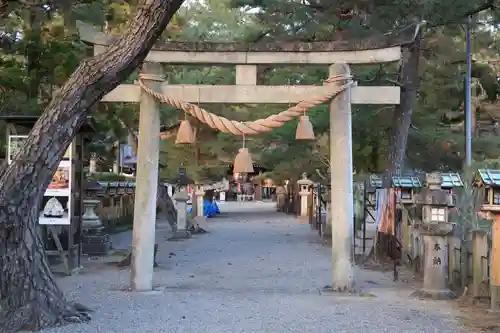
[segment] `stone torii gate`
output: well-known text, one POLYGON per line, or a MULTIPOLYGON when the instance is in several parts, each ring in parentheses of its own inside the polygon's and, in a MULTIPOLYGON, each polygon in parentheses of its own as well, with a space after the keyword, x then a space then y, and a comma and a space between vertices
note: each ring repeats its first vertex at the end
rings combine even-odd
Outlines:
MULTIPOLYGON (((156 45, 149 53, 142 67, 141 78, 148 87, 155 91, 189 103, 212 103, 241 104, 274 103, 286 104, 297 103, 312 95, 322 95, 326 91, 324 86, 289 85, 271 86, 257 85, 257 65, 314 65, 321 64, 329 66, 330 75, 350 75, 349 64, 387 63, 401 60, 402 47, 413 42, 415 32, 411 30, 409 34, 384 36, 357 41, 344 41, 304 43, 298 42, 250 44, 234 43, 195 43, 171 42, 156 45), (161 64, 180 65, 195 64, 236 66, 236 85, 172 85, 164 82, 161 64)), ((400 104, 400 88, 396 86, 360 86, 352 85, 330 101, 331 175, 332 190, 331 195, 332 236, 332 254, 334 281, 346 281, 352 273, 350 258, 353 216, 353 186, 351 104, 400 104)), ((103 98, 102 102, 127 102, 140 104, 139 137, 134 221, 133 226, 133 252, 131 286, 134 291, 152 290, 153 262, 158 174, 160 121, 157 100, 147 93, 137 84, 122 84, 103 98)), ((93 44, 95 55, 102 52, 112 43, 113 38, 86 26, 80 26, 80 38, 85 42, 93 44)))

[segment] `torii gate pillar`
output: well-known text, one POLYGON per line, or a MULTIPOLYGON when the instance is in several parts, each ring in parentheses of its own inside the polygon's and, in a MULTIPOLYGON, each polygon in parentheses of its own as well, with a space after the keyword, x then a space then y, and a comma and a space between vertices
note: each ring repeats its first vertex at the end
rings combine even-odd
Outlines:
MULTIPOLYGON (((351 262, 352 226, 354 217, 353 202, 353 173, 352 140, 351 89, 349 87, 332 99, 329 107, 330 117, 330 149, 331 199, 330 210, 331 222, 333 283, 332 287, 334 291, 348 289, 353 286, 353 267, 351 262)), ((351 76, 349 65, 340 63, 330 66, 329 76, 340 75, 351 76)), ((340 86, 348 82, 335 82, 340 86)))
MULTIPOLYGON (((155 231, 158 176, 160 119, 159 114, 159 105, 155 99, 143 91, 140 97, 139 135, 138 142, 136 184, 136 189, 134 209, 131 273, 131 290, 136 291, 147 291, 152 290, 154 255, 155 231)), ((161 64, 147 62, 143 64, 141 75, 145 83, 152 89, 161 91, 161 84, 163 80, 161 64)))

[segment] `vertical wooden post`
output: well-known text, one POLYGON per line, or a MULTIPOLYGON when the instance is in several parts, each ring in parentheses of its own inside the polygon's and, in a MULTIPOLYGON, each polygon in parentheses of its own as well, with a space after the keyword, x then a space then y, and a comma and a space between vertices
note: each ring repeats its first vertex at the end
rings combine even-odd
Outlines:
POLYGON ((474 230, 472 236, 472 280, 472 291, 473 297, 481 297, 480 293, 481 285, 484 280, 483 261, 483 257, 487 257, 488 249, 487 235, 485 231, 479 230, 474 230))
POLYGON ((197 211, 196 212, 196 217, 204 217, 204 198, 205 192, 202 185, 196 185, 195 188, 195 198, 197 211))
MULTIPOLYGON (((329 106, 330 116, 330 154, 331 192, 330 203, 331 223, 333 280, 332 285, 333 290, 344 291, 353 287, 354 273, 351 261, 352 241, 352 225, 354 221, 353 198, 353 181, 352 148, 351 89, 349 87, 341 93, 334 97, 329 106)), ((337 64, 330 66, 329 75, 350 75, 350 70, 348 64, 337 64)), ((337 85, 341 86, 346 82, 338 82, 337 85)))
POLYGON ((113 163, 113 173, 118 174, 120 173, 120 141, 115 141, 115 146, 114 151, 115 155, 115 159, 113 163))
POLYGON ((492 311, 500 311, 500 215, 496 214, 492 224, 492 248, 490 254, 490 287, 491 305, 490 307, 492 311))
POLYGON ((402 226, 403 241, 402 256, 402 260, 405 261, 407 260, 407 254, 409 253, 410 249, 410 239, 412 236, 412 228, 408 226, 408 222, 409 218, 408 216, 408 212, 404 206, 403 206, 401 210, 402 214, 402 222, 401 220, 402 226))
MULTIPOLYGON (((155 99, 143 91, 141 94, 140 105, 139 133, 137 161, 136 189, 133 228, 132 251, 131 288, 135 291, 146 291, 152 289, 155 235, 156 205, 158 181, 159 143, 160 121, 158 104, 155 99)), ((144 63, 142 70, 144 82, 152 89, 159 90, 163 80, 160 64, 144 63)))
POLYGON ((460 272, 460 254, 456 249, 461 249, 461 241, 459 237, 450 235, 446 238, 448 238, 448 243, 449 269, 448 273, 449 279, 448 278, 449 284, 452 288, 460 287, 460 278, 457 274, 457 272, 460 272))

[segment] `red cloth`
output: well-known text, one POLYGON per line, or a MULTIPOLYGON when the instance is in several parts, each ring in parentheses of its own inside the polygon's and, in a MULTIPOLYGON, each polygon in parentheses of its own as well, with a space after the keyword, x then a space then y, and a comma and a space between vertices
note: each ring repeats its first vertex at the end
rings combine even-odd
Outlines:
POLYGON ((386 192, 388 197, 387 197, 385 202, 383 206, 381 207, 382 211, 381 219, 379 227, 379 232, 386 233, 395 234, 395 210, 396 206, 395 193, 394 189, 391 188, 386 192))

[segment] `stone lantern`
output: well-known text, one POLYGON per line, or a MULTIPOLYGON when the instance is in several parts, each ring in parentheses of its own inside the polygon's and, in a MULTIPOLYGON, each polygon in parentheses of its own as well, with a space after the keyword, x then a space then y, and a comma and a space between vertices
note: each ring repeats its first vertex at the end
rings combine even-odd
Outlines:
POLYGON ((175 192, 172 199, 176 202, 177 216, 177 220, 176 227, 174 231, 173 236, 168 240, 180 240, 190 238, 192 234, 188 230, 187 204, 190 197, 185 188, 181 188, 175 192))
POLYGON ((309 207, 308 203, 312 193, 311 193, 313 182, 307 178, 307 173, 302 173, 302 179, 298 180, 297 183, 299 187, 300 205, 300 210, 299 221, 303 222, 308 220, 309 214, 309 207))
POLYGON ((426 175, 426 186, 416 198, 416 202, 420 207, 422 211, 422 219, 421 223, 415 225, 415 230, 423 237, 424 247, 424 278, 423 287, 412 295, 424 298, 441 299, 451 299, 456 296, 449 290, 447 281, 448 269, 448 252, 446 236, 450 234, 454 228, 454 224, 448 222, 448 209, 451 205, 451 199, 449 191, 441 188, 442 177, 440 173, 432 173, 426 175))
POLYGON ((285 201, 286 192, 285 187, 281 186, 278 186, 276 189, 277 212, 282 212, 284 211, 285 201))
POLYGON ((83 202, 84 210, 81 223, 82 231, 82 253, 95 256, 107 254, 111 248, 111 242, 108 234, 104 231, 104 227, 99 217, 95 212, 95 208, 100 202, 104 194, 104 189, 97 181, 89 179, 83 184, 84 194, 84 198, 83 202))

